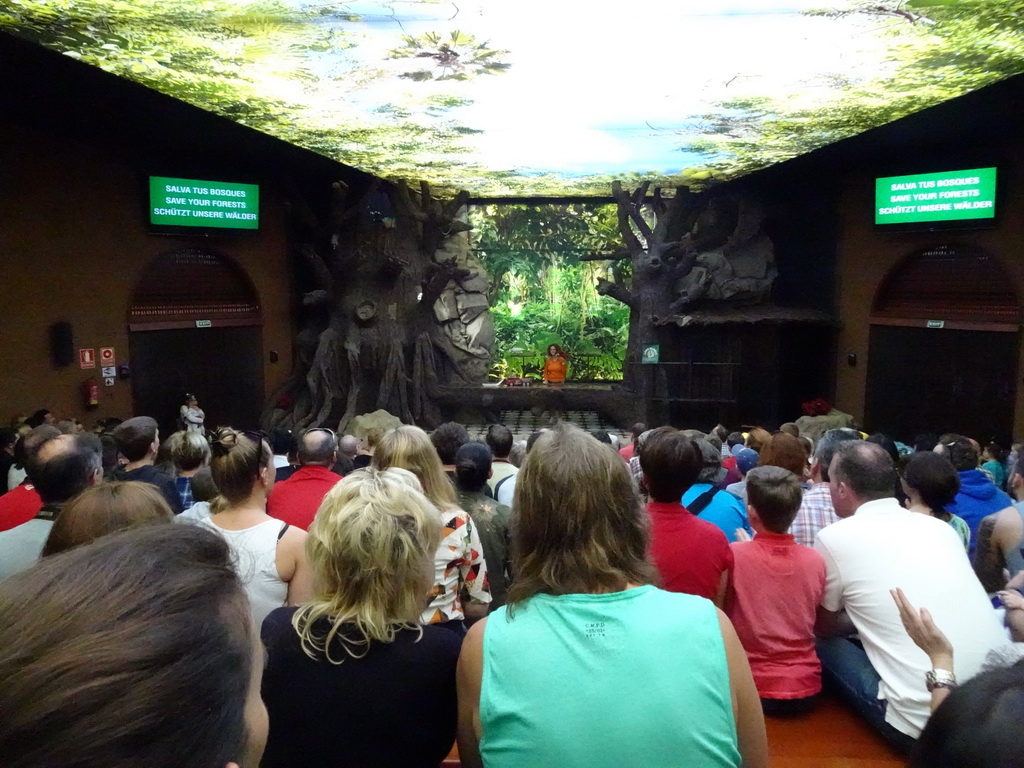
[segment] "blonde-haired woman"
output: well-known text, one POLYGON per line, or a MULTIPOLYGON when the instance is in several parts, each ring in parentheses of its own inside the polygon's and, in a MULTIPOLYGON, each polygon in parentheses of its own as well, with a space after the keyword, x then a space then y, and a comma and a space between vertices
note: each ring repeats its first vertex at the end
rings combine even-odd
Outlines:
POLYGON ((460 760, 465 767, 510 768, 522 766, 687 766, 767 768, 767 746, 761 706, 744 651, 727 617, 706 598, 663 591, 651 585, 653 570, 646 557, 648 535, 644 508, 632 485, 629 470, 618 455, 578 428, 560 424, 538 438, 517 478, 513 548, 516 580, 509 590, 506 605, 472 627, 463 645, 458 671, 460 760))
POLYGON ((261 435, 251 435, 221 426, 211 440, 211 474, 220 494, 212 506, 216 513, 198 523, 217 532, 227 541, 233 552, 239 577, 248 595, 255 627, 260 627, 267 614, 277 607, 299 604, 308 600, 312 592, 308 562, 304 548, 307 533, 269 516, 266 511, 267 500, 273 488, 276 473, 271 449, 261 435))
POLYGON ((432 583, 432 558, 442 535, 435 506, 420 492, 420 484, 412 473, 396 467, 382 471, 372 468, 345 476, 326 496, 308 533, 306 547, 315 577, 314 599, 300 607, 274 610, 264 622, 262 636, 269 655, 261 689, 272 723, 262 768, 323 765, 340 766, 436 766, 445 758, 454 740, 456 713, 454 674, 461 640, 453 633, 418 623, 432 583))
POLYGON ((375 449, 372 466, 382 469, 400 467, 413 473, 420 482, 424 495, 434 504, 443 527, 443 537, 434 557, 434 584, 430 603, 420 619, 424 624, 439 624, 461 635, 465 634, 464 618, 479 619, 487 614, 487 605, 491 600, 482 546, 476 526, 469 515, 459 508, 454 488, 444 472, 442 463, 427 434, 416 426, 403 425, 386 433, 375 449), (463 602, 463 595, 468 595, 468 600, 463 602))

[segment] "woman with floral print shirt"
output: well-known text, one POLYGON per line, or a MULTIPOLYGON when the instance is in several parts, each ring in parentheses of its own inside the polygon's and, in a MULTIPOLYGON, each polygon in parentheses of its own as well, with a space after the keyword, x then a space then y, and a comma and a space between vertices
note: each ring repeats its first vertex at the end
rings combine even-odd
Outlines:
POLYGON ((486 615, 491 598, 487 580, 487 571, 479 534, 471 517, 458 507, 455 491, 445 474, 439 457, 426 433, 415 426, 403 425, 387 433, 376 448, 372 464, 379 469, 399 467, 409 470, 417 476, 427 497, 437 509, 443 526, 442 539, 434 558, 435 579, 430 604, 421 616, 421 623, 440 624, 461 634, 465 634, 464 618, 476 619, 486 615))

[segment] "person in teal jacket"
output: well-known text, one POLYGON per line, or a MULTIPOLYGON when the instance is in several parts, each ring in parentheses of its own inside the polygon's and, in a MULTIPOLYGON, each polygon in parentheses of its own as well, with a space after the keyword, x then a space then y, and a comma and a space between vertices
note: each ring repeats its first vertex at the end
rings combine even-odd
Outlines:
POLYGON ((706 598, 664 591, 652 585, 654 574, 646 556, 648 539, 644 508, 633 487, 629 471, 617 454, 574 426, 558 425, 538 438, 518 475, 513 542, 515 580, 507 594, 507 604, 470 628, 461 651, 457 679, 459 706, 459 756, 466 768, 576 767, 597 768, 685 765, 696 768, 766 768, 768 761, 763 715, 747 659, 729 620, 706 598))

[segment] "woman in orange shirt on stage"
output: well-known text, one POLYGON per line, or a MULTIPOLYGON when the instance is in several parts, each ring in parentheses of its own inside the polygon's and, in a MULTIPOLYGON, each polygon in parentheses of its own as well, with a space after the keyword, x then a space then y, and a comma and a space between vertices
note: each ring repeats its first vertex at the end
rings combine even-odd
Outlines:
POLYGON ((548 348, 545 362, 543 370, 543 379, 546 384, 560 384, 565 382, 567 365, 567 356, 560 346, 556 344, 551 344, 548 348))

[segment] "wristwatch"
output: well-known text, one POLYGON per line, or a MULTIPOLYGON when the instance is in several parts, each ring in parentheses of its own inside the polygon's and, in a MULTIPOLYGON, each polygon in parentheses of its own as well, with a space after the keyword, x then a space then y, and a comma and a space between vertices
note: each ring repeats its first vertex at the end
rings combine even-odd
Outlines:
POLYGON ((931 692, 938 688, 952 689, 957 687, 957 681, 954 673, 950 671, 941 669, 933 669, 926 672, 925 678, 927 691, 931 692))

